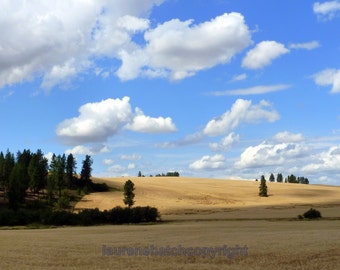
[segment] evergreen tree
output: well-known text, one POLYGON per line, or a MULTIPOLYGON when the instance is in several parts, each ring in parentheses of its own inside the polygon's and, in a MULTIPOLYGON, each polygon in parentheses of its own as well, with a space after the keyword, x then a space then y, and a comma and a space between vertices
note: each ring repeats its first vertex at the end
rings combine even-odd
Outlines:
POLYGON ((126 205, 130 208, 134 203, 135 202, 134 199, 135 195, 133 191, 135 190, 134 183, 130 180, 129 180, 125 182, 124 187, 124 198, 123 200, 125 205, 126 205))
POLYGON ((46 188, 47 183, 48 171, 48 161, 44 156, 41 150, 39 148, 36 153, 33 154, 28 167, 28 172, 30 179, 29 186, 33 193, 38 195, 39 197, 39 191, 45 188, 46 188))
POLYGON ((269 179, 270 182, 274 182, 275 180, 275 178, 273 174, 271 172, 269 179))
POLYGON ((291 175, 287 177, 286 182, 291 183, 298 183, 297 180, 296 176, 292 174, 291 175))
POLYGON ((263 197, 267 197, 268 196, 267 192, 267 188, 266 181, 265 177, 262 174, 261 179, 261 180, 259 188, 259 196, 263 197))
POLYGON ((66 182, 68 187, 70 188, 74 187, 75 183, 76 173, 76 161, 71 152, 67 157, 66 166, 66 182))
POLYGON ((24 170, 22 171, 21 180, 20 178, 21 183, 25 189, 26 190, 29 188, 30 178, 28 171, 29 164, 31 160, 32 156, 32 154, 30 150, 24 149, 23 152, 18 151, 17 154, 17 163, 23 165, 24 170))
POLYGON ((83 160, 82 168, 80 178, 82 184, 88 188, 90 188, 91 184, 91 176, 93 160, 92 160, 91 156, 87 155, 86 154, 85 160, 83 160))
POLYGON ((10 175, 9 187, 8 191, 9 207, 13 209, 17 209, 21 203, 23 203, 25 199, 26 193, 26 188, 25 184, 22 180, 25 176, 26 178, 27 170, 23 163, 16 163, 13 168, 10 175))
MULTIPOLYGON (((3 153, 1 150, 0 155, 0 191, 5 191, 5 183, 3 173, 5 161, 5 158, 3 153)), ((5 193, 2 194, 4 194, 3 196, 5 197, 5 193)))
POLYGON ((61 197, 61 192, 62 190, 65 186, 65 176, 66 158, 65 154, 56 156, 57 155, 53 154, 52 159, 50 166, 50 175, 51 179, 49 181, 49 188, 53 188, 52 187, 56 188, 58 192, 58 196, 61 197))
POLYGON ((283 181, 283 177, 281 173, 278 173, 277 175, 277 179, 275 180, 279 183, 282 183, 283 181))
POLYGON ((10 175, 15 163, 14 155, 8 150, 7 151, 5 157, 3 166, 1 174, 2 174, 2 182, 4 193, 4 197, 6 197, 8 192, 9 185, 10 179, 10 175))
POLYGON ((298 183, 305 184, 309 184, 309 182, 308 178, 302 177, 298 177, 297 180, 298 183))

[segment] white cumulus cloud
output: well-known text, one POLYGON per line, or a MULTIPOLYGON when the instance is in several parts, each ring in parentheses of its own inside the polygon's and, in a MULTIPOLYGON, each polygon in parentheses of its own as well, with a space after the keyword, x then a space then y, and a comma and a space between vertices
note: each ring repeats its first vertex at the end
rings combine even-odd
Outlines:
POLYGON ((334 18, 336 14, 340 12, 340 1, 327 1, 322 3, 318 2, 315 2, 313 6, 313 10, 316 15, 323 19, 332 19, 334 18))
POLYGON ((179 80, 193 75, 198 71, 229 62, 233 56, 251 44, 251 35, 242 15, 238 13, 226 13, 209 21, 198 24, 193 24, 193 20, 181 21, 177 19, 171 20, 159 25, 156 28, 147 30, 144 36, 146 42, 146 46, 144 50, 137 49, 134 51, 121 51, 123 63, 117 74, 122 79, 133 79, 142 73, 146 75, 154 77, 159 76, 163 77, 167 76, 174 80, 179 80), (135 72, 126 72, 131 69, 135 72))
POLYGON ((75 155, 91 155, 101 153, 105 153, 110 151, 110 150, 107 146, 99 144, 95 144, 91 146, 79 145, 78 145, 70 149, 68 149, 64 152, 67 154, 69 154, 71 153, 75 155))
POLYGON ((138 109, 136 114, 132 112, 131 106, 129 102, 129 97, 124 97, 121 99, 107 99, 100 102, 90 103, 83 105, 79 108, 79 116, 62 121, 56 128, 56 134, 61 140, 68 144, 81 144, 95 142, 101 142, 112 136, 126 127, 128 129, 139 132, 158 133, 172 132, 177 130, 170 117, 164 118, 162 117, 154 118, 146 116, 138 109))
POLYGON ((233 130, 237 127, 243 122, 248 123, 255 123, 264 120, 271 122, 278 120, 280 116, 277 112, 269 102, 263 100, 258 104, 254 104, 249 100, 237 99, 230 110, 226 111, 223 115, 208 122, 203 131, 205 135, 211 136, 215 136, 222 135, 229 131, 233 130))
POLYGON ((313 75, 314 80, 317 85, 324 86, 332 86, 331 91, 331 93, 340 93, 340 69, 326 69, 322 71, 321 71, 318 73, 313 75))
POLYGON ((214 151, 223 151, 227 150, 234 145, 239 142, 240 138, 241 137, 233 132, 221 139, 222 140, 218 143, 211 143, 209 144, 210 148, 214 151))
POLYGON ((302 170, 307 173, 333 172, 340 173, 340 166, 339 168, 340 160, 340 146, 332 146, 326 151, 319 153, 318 153, 312 157, 312 162, 311 162, 303 167, 302 170))
POLYGON ((296 162, 296 159, 302 157, 307 154, 307 149, 302 144, 292 143, 272 143, 264 142, 255 146, 251 146, 245 149, 241 155, 239 160, 235 164, 235 168, 261 168, 265 166, 285 165, 289 163, 296 162))
POLYGON ((191 169, 198 170, 204 170, 219 169, 223 169, 225 166, 225 158, 223 155, 217 154, 218 155, 211 156, 207 155, 202 157, 201 159, 194 162, 189 165, 190 170, 191 169))
POLYGON ((148 116, 144 115, 144 113, 138 108, 136 108, 136 114, 133 119, 132 123, 129 123, 124 127, 130 130, 139 132, 148 133, 165 133, 174 132, 177 130, 176 127, 172 121, 173 120, 169 117, 165 118, 161 117, 155 118, 148 116))
POLYGON ((278 133, 273 137, 274 141, 282 143, 296 142, 300 142, 304 140, 304 138, 302 134, 300 133, 294 133, 287 131, 283 131, 278 133))
POLYGON ((137 46, 131 39, 136 32, 144 31, 149 28, 148 16, 153 6, 162 4, 163 0, 90 0, 84 1, 78 0, 42 1, 5 0, 1 2, 0 16, 1 20, 0 29, 0 87, 28 81, 37 78, 41 79, 41 87, 48 89, 61 84, 68 83, 76 76, 96 69, 95 58, 104 57, 120 59, 118 52, 124 50, 132 50, 137 46))
POLYGON ((289 52, 289 50, 282 44, 275 41, 263 41, 259 43, 255 46, 256 47, 248 51, 248 52, 242 62, 242 66, 249 69, 258 69, 262 68, 271 64, 273 60, 289 52))

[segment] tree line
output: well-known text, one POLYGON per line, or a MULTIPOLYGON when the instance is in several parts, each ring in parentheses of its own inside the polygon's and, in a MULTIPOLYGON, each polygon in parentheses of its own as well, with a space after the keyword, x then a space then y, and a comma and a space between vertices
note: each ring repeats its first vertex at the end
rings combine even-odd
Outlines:
MULTIPOLYGON (((160 175, 160 173, 155 175, 155 177, 178 177, 180 176, 179 172, 175 171, 170 171, 172 172, 167 172, 166 174, 162 173, 160 175)), ((139 171, 137 176, 140 177, 145 177, 145 175, 143 175, 141 171, 139 171)), ((153 175, 148 175, 151 177, 153 177, 153 175)))
POLYGON ((8 202, 9 208, 16 209, 25 203, 28 199, 33 200, 45 200, 47 204, 52 204, 56 202, 61 205, 67 203, 67 190, 77 190, 87 192, 98 189, 107 189, 106 185, 93 183, 91 179, 92 166, 93 162, 91 156, 87 155, 83 161, 79 177, 76 171, 77 167, 77 163, 75 158, 72 153, 59 155, 53 154, 50 163, 41 150, 39 148, 35 153, 28 149, 22 151, 18 151, 16 155, 8 150, 5 154, 1 150, 0 155, 0 195, 2 195, 3 200, 8 202))
MULTIPOLYGON (((308 178, 304 177, 297 177, 294 175, 293 174, 289 175, 284 179, 282 173, 278 173, 276 177, 276 179, 273 173, 271 173, 269 177, 269 182, 275 182, 275 181, 279 183, 296 183, 305 184, 309 184, 309 182, 308 178)), ((265 176, 261 176, 261 178, 263 177, 265 176)), ((256 181, 258 181, 257 178, 256 181)))

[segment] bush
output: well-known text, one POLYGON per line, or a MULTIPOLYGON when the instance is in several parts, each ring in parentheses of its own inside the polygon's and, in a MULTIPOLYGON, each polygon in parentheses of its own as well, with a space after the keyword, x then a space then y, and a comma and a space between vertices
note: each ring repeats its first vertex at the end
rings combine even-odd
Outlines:
POLYGON ((95 183, 91 182, 90 187, 91 187, 91 191, 94 192, 105 192, 109 191, 109 188, 107 184, 105 183, 95 183))
POLYGON ((320 212, 318 210, 311 208, 311 209, 304 213, 303 216, 304 218, 311 219, 315 219, 320 218, 322 217, 320 212))
POLYGON ((40 220, 40 212, 37 210, 19 209, 15 211, 11 209, 0 209, 0 226, 20 226, 27 225, 31 223, 38 223, 40 220))
POLYGON ((41 222, 46 225, 54 225, 58 226, 67 225, 77 225, 78 221, 77 216, 78 215, 73 213, 65 211, 47 211, 41 214, 41 222))
POLYGON ((78 223, 79 225, 88 226, 96 224, 103 224, 107 223, 106 217, 104 212, 102 212, 97 208, 93 209, 85 209, 78 213, 77 218, 78 223))
POLYGON ((66 209, 70 208, 70 198, 65 194, 63 194, 57 201, 55 205, 57 209, 66 209))
POLYGON ((46 225, 53 225, 58 226, 69 225, 73 226, 74 225, 88 226, 100 224, 118 224, 131 223, 152 222, 156 222, 160 217, 158 210, 156 208, 148 206, 144 207, 132 207, 134 208, 125 207, 125 208, 117 206, 110 210, 100 211, 98 208, 94 209, 85 209, 78 213, 78 214, 63 210, 58 211, 46 208, 47 209, 22 209, 14 210, 5 208, 0 210, 0 226, 11 226, 28 225, 34 223, 38 223, 46 225))

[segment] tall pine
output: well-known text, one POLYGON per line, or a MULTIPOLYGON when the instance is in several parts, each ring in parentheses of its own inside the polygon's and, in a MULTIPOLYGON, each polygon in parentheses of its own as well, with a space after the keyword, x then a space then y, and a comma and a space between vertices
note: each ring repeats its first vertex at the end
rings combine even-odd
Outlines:
POLYGON ((267 189, 266 180, 263 174, 261 177, 261 180, 259 188, 259 196, 262 197, 266 197, 268 196, 267 191, 268 191, 267 189))

